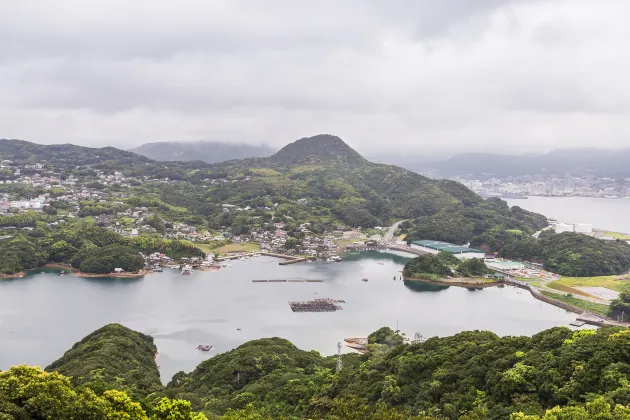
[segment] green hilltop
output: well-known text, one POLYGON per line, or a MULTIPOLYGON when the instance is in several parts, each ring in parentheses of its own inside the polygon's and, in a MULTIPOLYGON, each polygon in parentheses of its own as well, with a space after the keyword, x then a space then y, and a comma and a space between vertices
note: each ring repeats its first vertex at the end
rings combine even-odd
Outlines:
POLYGON ((204 361, 191 373, 178 372, 166 386, 160 385, 153 355, 156 349, 150 337, 115 324, 106 326, 87 336, 43 372, 37 368, 18 366, 0 374, 0 418, 5 419, 210 419, 370 419, 374 420, 435 419, 509 419, 518 420, 555 419, 630 419, 629 358, 630 330, 616 327, 574 331, 564 327, 551 328, 530 337, 500 337, 487 331, 467 331, 448 337, 434 337, 422 342, 406 345, 398 333, 385 327, 370 335, 367 354, 344 354, 342 370, 336 371, 336 357, 323 357, 317 352, 298 349, 287 340, 276 338, 254 340, 204 361))

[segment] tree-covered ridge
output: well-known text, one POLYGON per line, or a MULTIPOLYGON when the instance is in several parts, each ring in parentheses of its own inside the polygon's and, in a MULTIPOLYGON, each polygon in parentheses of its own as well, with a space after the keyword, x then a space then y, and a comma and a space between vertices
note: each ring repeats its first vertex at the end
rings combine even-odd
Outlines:
POLYGON ((630 330, 617 327, 573 331, 564 327, 553 328, 529 337, 499 337, 490 332, 470 331, 447 337, 434 337, 420 343, 406 344, 398 333, 385 327, 370 335, 367 354, 345 354, 341 371, 335 372, 336 357, 321 357, 318 352, 299 350, 288 341, 278 338, 254 340, 202 362, 192 373, 177 373, 166 387, 160 385, 153 356, 155 349, 151 338, 117 325, 109 325, 89 335, 48 368, 51 373, 23 366, 0 373, 0 418, 5 419, 201 419, 193 413, 201 411, 209 418, 238 419, 367 419, 377 420, 434 419, 512 419, 516 420, 553 419, 630 419, 630 330), (58 372, 73 376, 71 380, 58 372))
POLYGON ((111 147, 93 148, 68 144, 42 145, 20 140, 16 140, 0 139, 0 159, 13 161, 15 163, 26 163, 35 162, 48 163, 57 167, 95 165, 106 163, 109 161, 113 161, 120 165, 146 164, 152 162, 152 160, 140 155, 111 147))
MULTIPOLYGON (((307 222, 329 230, 341 224, 354 227, 369 227, 392 224, 395 220, 433 216, 446 211, 470 211, 492 213, 488 209, 476 210, 484 200, 457 182, 433 180, 396 166, 370 163, 336 136, 321 135, 302 139, 288 145, 271 157, 236 160, 211 165, 200 162, 127 162, 136 155, 122 151, 119 158, 110 150, 82 148, 78 146, 42 146, 24 142, 6 142, 7 156, 24 158, 28 153, 21 149, 41 151, 41 155, 31 154, 31 159, 52 162, 49 166, 60 179, 73 175, 84 186, 115 191, 120 195, 152 196, 167 204, 187 210, 190 214, 182 215, 195 223, 217 229, 223 226, 230 227, 238 216, 246 218, 249 229, 255 224, 254 217, 284 222, 307 222), (127 189, 107 187, 92 178, 96 170, 115 171, 130 179, 127 189), (239 214, 225 212, 224 204, 233 205, 244 210, 239 214), (70 152, 74 156, 71 165, 69 159, 70 152)), ((119 210, 116 206, 99 201, 83 203, 80 216, 110 214, 119 210)), ((518 214, 503 213, 505 225, 531 225, 530 220, 520 220, 518 214)), ((473 217, 488 217, 476 213, 473 217)))
POLYGON ((162 387, 158 370, 154 360, 157 353, 157 348, 152 337, 132 330, 119 324, 109 324, 93 332, 78 342, 60 358, 45 369, 50 372, 58 372, 70 378, 73 386, 88 387, 93 390, 102 392, 107 389, 116 389, 125 392, 137 401, 158 390, 162 387))
MULTIPOLYGON (((480 246, 492 251, 497 251, 501 248, 494 249, 488 245, 489 240, 487 236, 488 232, 495 232, 499 233, 512 232, 528 236, 547 226, 548 222, 545 216, 528 211, 516 206, 510 208, 505 201, 497 198, 491 198, 477 203, 473 206, 463 206, 445 207, 434 215, 421 217, 413 221, 413 225, 408 228, 409 232, 407 241, 422 239, 439 240, 459 244, 470 243, 474 246, 480 246)), ((460 183, 454 185, 460 188, 460 183)))
POLYGON ((545 268, 553 272, 567 276, 601 276, 619 274, 626 272, 630 269, 630 245, 624 241, 604 241, 589 236, 576 233, 566 232, 558 234, 550 231, 543 231, 538 239, 527 236, 509 236, 501 241, 505 243, 499 254, 507 258, 537 261, 544 264, 545 268))
POLYGON ((435 280, 453 275, 460 277, 481 277, 487 274, 491 274, 493 272, 486 267, 484 260, 479 258, 460 260, 453 255, 447 252, 441 252, 435 255, 431 254, 421 255, 410 260, 405 265, 403 271, 404 278, 415 278, 431 280, 435 280))
POLYGON ((37 420, 41 419, 60 420, 206 420, 204 414, 197 414, 192 411, 189 402, 181 400, 170 400, 164 397, 147 410, 133 400, 124 392, 113 389, 107 389, 95 391, 88 387, 76 387, 71 384, 70 379, 56 372, 46 372, 37 367, 16 366, 5 372, 0 372, 0 420, 37 420))
POLYGON ((46 217, 16 215, 14 216, 0 216, 0 223, 15 218, 33 225, 29 230, 16 231, 8 238, 0 240, 0 274, 13 274, 24 270, 36 268, 48 262, 66 263, 87 273, 110 273, 115 268, 122 268, 126 271, 135 272, 144 267, 144 261, 138 252, 146 254, 157 252, 165 253, 175 258, 196 256, 203 257, 204 253, 187 240, 165 239, 156 234, 131 237, 125 237, 111 230, 99 226, 93 221, 86 219, 60 224, 45 224, 46 217))

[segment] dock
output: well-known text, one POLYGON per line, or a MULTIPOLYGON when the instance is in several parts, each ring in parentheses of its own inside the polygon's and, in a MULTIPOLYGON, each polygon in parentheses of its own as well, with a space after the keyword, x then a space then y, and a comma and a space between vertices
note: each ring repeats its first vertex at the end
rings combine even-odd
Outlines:
POLYGON ((253 283, 319 283, 323 282, 322 280, 318 279, 255 279, 257 280, 252 280, 253 283))
POLYGON ((581 327, 585 325, 587 323, 578 319, 576 319, 576 320, 569 323, 570 326, 581 327))
POLYGON ((302 262, 304 262, 308 260, 307 258, 297 258, 295 259, 289 260, 280 262, 279 265, 287 265, 302 262))
POLYGON ((251 257, 255 255, 260 255, 263 253, 259 252, 254 252, 250 253, 241 253, 222 257, 218 257, 214 258, 215 261, 219 261, 219 262, 223 261, 234 260, 243 257, 251 257))
POLYGON ((333 312, 344 309, 338 303, 346 303, 342 300, 326 299, 315 299, 310 301, 290 301, 289 304, 293 312, 333 312))

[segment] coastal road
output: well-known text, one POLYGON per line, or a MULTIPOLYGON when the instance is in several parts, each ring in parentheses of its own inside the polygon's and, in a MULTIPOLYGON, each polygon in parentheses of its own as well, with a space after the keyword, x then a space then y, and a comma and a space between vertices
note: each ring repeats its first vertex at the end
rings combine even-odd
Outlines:
POLYGON ((388 243, 394 242, 394 234, 398 227, 405 220, 401 220, 393 224, 388 230, 383 237, 383 242, 388 243))

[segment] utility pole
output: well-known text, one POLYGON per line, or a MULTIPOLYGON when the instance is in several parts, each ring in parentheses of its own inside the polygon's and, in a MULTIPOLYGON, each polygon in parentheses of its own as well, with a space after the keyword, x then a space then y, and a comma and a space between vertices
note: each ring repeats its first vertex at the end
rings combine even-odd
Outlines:
POLYGON ((342 356, 341 352, 342 346, 342 342, 338 342, 337 346, 338 348, 337 361, 336 368, 335 372, 338 373, 342 368, 342 356))

